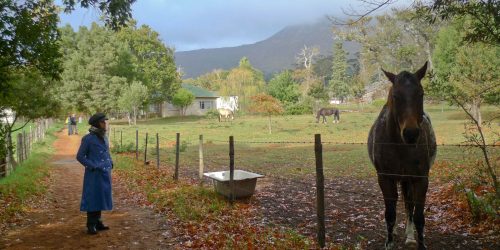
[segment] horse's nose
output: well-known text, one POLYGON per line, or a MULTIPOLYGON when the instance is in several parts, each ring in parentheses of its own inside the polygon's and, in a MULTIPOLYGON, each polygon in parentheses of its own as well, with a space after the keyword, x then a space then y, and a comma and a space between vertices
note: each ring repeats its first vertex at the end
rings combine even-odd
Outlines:
POLYGON ((408 143, 412 144, 416 143, 419 136, 420 130, 419 128, 405 128, 403 131, 403 136, 406 143, 408 143))

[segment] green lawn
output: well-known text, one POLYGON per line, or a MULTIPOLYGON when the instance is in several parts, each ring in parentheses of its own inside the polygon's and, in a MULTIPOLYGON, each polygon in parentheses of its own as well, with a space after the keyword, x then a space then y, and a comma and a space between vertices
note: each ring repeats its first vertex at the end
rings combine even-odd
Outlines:
MULTIPOLYGON (((233 134, 235 141, 236 167, 266 174, 303 176, 314 172, 314 150, 312 142, 316 133, 321 134, 324 145, 324 163, 327 176, 352 176, 359 177, 374 176, 374 171, 368 159, 366 145, 339 145, 335 143, 365 143, 371 125, 378 114, 379 107, 365 106, 362 111, 357 111, 355 106, 346 106, 341 108, 355 111, 341 113, 341 123, 332 125, 330 118, 327 125, 315 122, 315 118, 311 115, 272 117, 273 133, 268 134, 267 117, 249 116, 236 117, 233 122, 219 122, 215 119, 199 117, 166 118, 139 122, 137 126, 128 126, 124 121, 111 121, 110 140, 116 145, 120 140, 120 130, 123 134, 123 144, 135 144, 135 130, 139 129, 139 148, 143 153, 146 132, 149 136, 148 159, 155 159, 156 133, 160 135, 160 153, 162 164, 172 167, 175 159, 174 150, 176 132, 180 133, 182 145, 187 149, 181 153, 181 175, 186 171, 195 174, 198 164, 198 136, 203 133, 204 139, 205 163, 207 170, 219 170, 226 169, 228 165, 228 137, 233 134), (247 143, 249 142, 281 142, 305 142, 303 143, 247 143)), ((439 105, 425 107, 431 117, 437 138, 438 144, 458 144, 464 141, 463 135, 465 118, 462 111, 456 108, 439 105)), ((437 163, 444 162, 456 165, 467 163, 476 157, 470 157, 479 154, 478 150, 467 150, 462 147, 439 146, 438 150, 437 163)), ((493 143, 499 137, 492 132, 499 131, 498 123, 494 123, 487 131, 489 142, 493 143)), ((483 115, 486 119, 499 112, 498 107, 484 107, 483 115)), ((499 148, 491 148, 495 158, 499 155, 499 148)))

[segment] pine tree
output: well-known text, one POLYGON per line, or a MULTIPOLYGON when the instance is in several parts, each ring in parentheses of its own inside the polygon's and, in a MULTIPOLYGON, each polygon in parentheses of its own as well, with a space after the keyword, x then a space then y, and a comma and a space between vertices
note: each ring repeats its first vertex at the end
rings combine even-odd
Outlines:
POLYGON ((332 67, 332 77, 329 83, 330 90, 332 91, 334 97, 340 99, 342 102, 349 94, 349 87, 347 73, 348 68, 347 57, 347 52, 343 49, 342 42, 337 42, 334 46, 334 55, 332 67))

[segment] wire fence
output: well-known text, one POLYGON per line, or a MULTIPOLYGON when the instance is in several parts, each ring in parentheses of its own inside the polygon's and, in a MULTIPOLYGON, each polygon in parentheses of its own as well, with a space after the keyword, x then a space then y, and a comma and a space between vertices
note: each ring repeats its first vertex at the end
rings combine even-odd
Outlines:
MULTIPOLYGON (((262 212, 270 217, 279 217, 283 209, 290 210, 287 217, 278 218, 276 222, 288 224, 292 227, 304 224, 315 224, 318 228, 318 241, 324 246, 325 233, 330 241, 335 241, 336 233, 335 226, 338 210, 342 214, 353 200, 361 200, 362 208, 375 207, 370 211, 375 215, 383 211, 383 202, 379 202, 373 207, 374 200, 392 200, 404 203, 404 197, 400 195, 396 197, 382 197, 376 183, 377 176, 383 176, 405 178, 428 178, 430 176, 404 173, 376 173, 374 169, 366 167, 371 165, 367 155, 359 155, 367 152, 368 142, 343 142, 327 141, 321 142, 321 158, 324 162, 321 175, 324 181, 318 184, 318 160, 317 151, 318 141, 278 141, 239 140, 235 137, 233 149, 236 168, 266 175, 263 185, 269 185, 273 188, 258 189, 257 197, 259 206, 263 207, 262 212), (323 200, 323 211, 317 211, 319 199, 323 200), (323 218, 313 218, 310 214, 322 214, 323 218), (323 190, 323 198, 317 196, 319 189, 323 190), (366 181, 359 181, 360 177, 368 177, 366 181), (354 149, 342 148, 354 146, 354 149), (373 194, 367 198, 367 192, 373 194), (325 228, 325 222, 329 222, 325 228)), ((205 137, 200 140, 199 136, 168 135, 136 130, 118 130, 110 134, 112 143, 122 148, 127 144, 134 144, 128 148, 135 152, 137 159, 147 164, 173 168, 179 178, 200 179, 201 183, 205 180, 201 173, 231 169, 230 141, 217 138, 205 137), (146 133, 149 137, 146 144, 146 133)), ((466 144, 443 144, 435 145, 445 151, 455 154, 451 158, 458 156, 467 157, 464 153, 456 152, 458 148, 476 149, 480 145, 466 144)), ((375 232, 382 237, 387 233, 378 218, 373 218, 372 223, 377 223, 376 228, 368 227, 366 223, 355 220, 347 222, 367 231, 375 232)), ((396 143, 375 143, 379 145, 410 147, 415 147, 415 145, 396 143)), ((495 154, 500 153, 499 144, 484 145, 495 154)), ((234 186, 233 192, 239 191, 240 187, 234 186)))

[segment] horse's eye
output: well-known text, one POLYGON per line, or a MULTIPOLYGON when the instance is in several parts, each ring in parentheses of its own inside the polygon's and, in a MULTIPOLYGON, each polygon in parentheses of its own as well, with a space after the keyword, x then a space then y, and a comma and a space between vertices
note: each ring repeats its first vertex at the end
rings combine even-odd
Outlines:
POLYGON ((398 100, 400 98, 396 95, 393 95, 393 99, 398 100))

